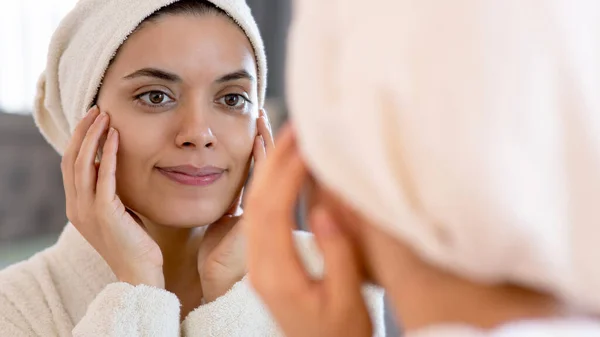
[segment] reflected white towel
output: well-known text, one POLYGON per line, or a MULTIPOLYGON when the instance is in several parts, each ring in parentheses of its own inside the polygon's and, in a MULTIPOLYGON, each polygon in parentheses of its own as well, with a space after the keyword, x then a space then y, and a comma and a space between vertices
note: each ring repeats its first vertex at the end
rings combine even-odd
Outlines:
POLYGON ((295 7, 296 20, 291 29, 289 59, 289 95, 291 112, 306 159, 318 178, 392 235, 400 239, 431 264, 480 282, 513 282, 553 294, 590 313, 600 314, 600 2, 595 0, 417 0, 330 1, 298 0, 295 7))

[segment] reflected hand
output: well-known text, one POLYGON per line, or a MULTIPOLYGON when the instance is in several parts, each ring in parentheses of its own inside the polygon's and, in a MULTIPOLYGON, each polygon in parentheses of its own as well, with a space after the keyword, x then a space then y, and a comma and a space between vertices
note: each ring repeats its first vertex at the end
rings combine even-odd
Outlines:
POLYGON ((247 241, 247 255, 250 281, 286 335, 290 337, 372 336, 372 326, 361 291, 361 285, 365 280, 357 250, 347 232, 337 224, 323 205, 317 205, 310 214, 309 220, 325 262, 325 275, 323 280, 315 281, 308 276, 297 253, 293 239, 295 203, 301 188, 307 177, 307 171, 297 148, 292 130, 288 127, 278 140, 278 146, 255 177, 249 192, 243 227, 247 241))

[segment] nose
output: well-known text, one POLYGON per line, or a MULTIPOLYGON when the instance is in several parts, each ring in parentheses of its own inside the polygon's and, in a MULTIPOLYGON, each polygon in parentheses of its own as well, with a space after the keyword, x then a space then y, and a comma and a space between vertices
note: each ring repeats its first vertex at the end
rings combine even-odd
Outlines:
POLYGON ((197 108, 191 109, 183 109, 176 112, 182 114, 179 122, 177 135, 175 140, 178 147, 183 148, 201 148, 201 147, 210 149, 215 147, 217 143, 216 137, 211 127, 207 117, 207 112, 197 108))

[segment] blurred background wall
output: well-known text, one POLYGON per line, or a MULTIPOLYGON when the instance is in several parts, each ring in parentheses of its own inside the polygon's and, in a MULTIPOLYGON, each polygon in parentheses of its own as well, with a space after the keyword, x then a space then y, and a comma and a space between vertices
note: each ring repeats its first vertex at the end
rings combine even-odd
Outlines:
POLYGON ((77 0, 0 0, 0 214, 0 268, 9 264, 27 257, 36 251, 53 243, 66 222, 64 194, 60 169, 60 158, 37 131, 30 114, 37 79, 45 66, 47 48, 51 35, 61 19, 73 6, 77 0))

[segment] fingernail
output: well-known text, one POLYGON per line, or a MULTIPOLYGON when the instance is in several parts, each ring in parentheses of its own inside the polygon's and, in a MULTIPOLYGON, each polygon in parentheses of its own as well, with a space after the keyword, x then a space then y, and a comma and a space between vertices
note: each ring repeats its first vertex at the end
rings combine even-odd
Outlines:
POLYGON ((84 118, 85 118, 95 113, 98 109, 99 108, 95 105, 87 111, 84 116, 84 118))
POLYGON ((255 137, 255 143, 258 145, 264 145, 264 141, 262 140, 262 136, 259 135, 255 137))
POLYGON ((115 128, 111 127, 109 130, 108 136, 106 137, 110 137, 115 138, 118 136, 118 132, 115 128))
POLYGON ((105 119, 105 113, 100 113, 94 120, 93 124, 103 123, 105 119))

